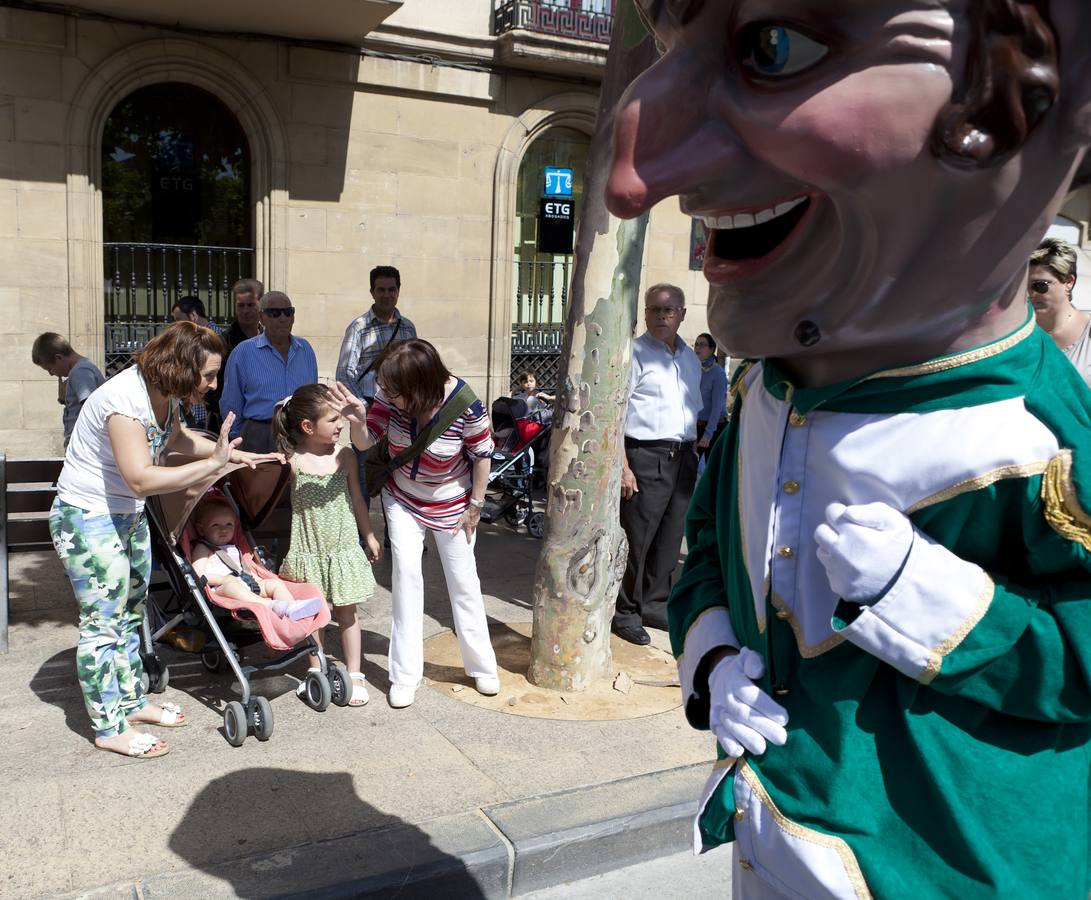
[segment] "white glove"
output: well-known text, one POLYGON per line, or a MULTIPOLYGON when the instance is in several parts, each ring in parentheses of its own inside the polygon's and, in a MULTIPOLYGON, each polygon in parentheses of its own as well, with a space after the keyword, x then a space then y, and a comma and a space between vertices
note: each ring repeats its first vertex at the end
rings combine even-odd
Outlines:
POLYGON ((710 700, 710 727, 729 757, 741 757, 746 750, 753 754, 765 753, 767 741, 782 746, 788 737, 785 728, 788 721, 787 711, 754 683, 753 679, 762 677, 764 665, 761 655, 744 646, 737 654, 721 660, 713 669, 709 678, 710 700))
POLYGON ((911 548, 915 532, 907 516, 885 503, 875 502, 870 504, 849 506, 839 503, 830 503, 825 512, 827 522, 816 527, 814 537, 818 546, 817 555, 824 567, 832 590, 839 597, 855 603, 870 603, 886 592, 904 564, 911 548))

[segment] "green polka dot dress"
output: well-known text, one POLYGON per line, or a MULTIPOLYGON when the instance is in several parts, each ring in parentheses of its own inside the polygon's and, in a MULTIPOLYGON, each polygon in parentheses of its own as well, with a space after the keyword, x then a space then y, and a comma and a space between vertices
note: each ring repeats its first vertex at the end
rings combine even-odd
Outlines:
POLYGON ((358 530, 348 489, 347 476, 342 468, 331 474, 317 475, 294 471, 291 486, 292 521, 290 549, 280 567, 280 575, 288 580, 306 582, 319 586, 328 601, 337 606, 353 605, 370 598, 374 593, 375 581, 370 562, 360 544, 358 530))

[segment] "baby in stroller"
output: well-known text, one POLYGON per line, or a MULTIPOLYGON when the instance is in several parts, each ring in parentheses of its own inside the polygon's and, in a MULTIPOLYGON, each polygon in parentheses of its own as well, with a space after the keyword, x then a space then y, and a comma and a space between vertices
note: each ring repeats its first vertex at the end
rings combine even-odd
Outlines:
POLYGON ((275 615, 296 621, 316 615, 325 606, 323 598, 317 596, 297 600, 279 578, 256 578, 246 568, 238 547, 232 542, 238 523, 233 507, 224 497, 210 496, 200 501, 191 519, 197 537, 193 544, 191 563, 195 573, 205 578, 210 587, 219 595, 240 601, 258 601, 267 603, 275 615))

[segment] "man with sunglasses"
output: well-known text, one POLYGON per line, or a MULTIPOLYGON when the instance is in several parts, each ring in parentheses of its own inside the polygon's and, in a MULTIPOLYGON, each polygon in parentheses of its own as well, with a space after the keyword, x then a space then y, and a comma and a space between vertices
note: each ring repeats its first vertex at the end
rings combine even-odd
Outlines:
POLYGON ((243 436, 242 448, 256 452, 274 451, 271 422, 275 404, 300 386, 317 382, 318 374, 315 352, 307 341, 292 335, 295 318, 295 309, 287 295, 278 291, 270 291, 261 298, 261 323, 264 329, 262 333, 239 344, 230 354, 220 406, 221 416, 233 411, 236 417, 232 437, 243 436))
POLYGON ((622 639, 641 646, 651 641, 644 625, 666 629, 666 603, 682 540, 686 511, 696 480, 697 458, 695 450, 697 416, 701 408, 701 364, 695 352, 677 335, 686 313, 684 292, 672 284, 656 284, 645 293, 645 332, 634 341, 630 393, 625 424, 620 518, 628 540, 628 558, 611 628, 622 639))

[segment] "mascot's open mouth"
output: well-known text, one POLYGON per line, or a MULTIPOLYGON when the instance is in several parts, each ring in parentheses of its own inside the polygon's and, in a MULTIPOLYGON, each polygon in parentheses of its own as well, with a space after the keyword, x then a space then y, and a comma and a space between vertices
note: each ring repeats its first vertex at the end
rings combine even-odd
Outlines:
POLYGON ((700 216, 709 239, 705 263, 705 271, 710 280, 717 281, 726 277, 739 276, 770 262, 780 254, 776 252, 782 248, 813 205, 811 198, 805 195, 784 201, 765 209, 717 216, 707 215, 700 216))

